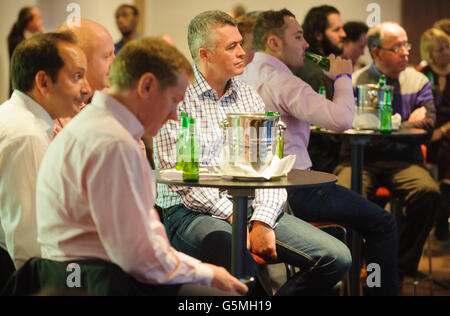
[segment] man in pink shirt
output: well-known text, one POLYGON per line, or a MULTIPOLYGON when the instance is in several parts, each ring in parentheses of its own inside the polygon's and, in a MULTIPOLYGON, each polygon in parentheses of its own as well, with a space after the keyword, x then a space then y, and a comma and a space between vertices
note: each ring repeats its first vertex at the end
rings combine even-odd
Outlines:
MULTIPOLYGON (((152 171, 142 153, 139 142, 142 136, 153 137, 167 120, 177 120, 176 107, 183 98, 190 79, 193 75, 191 66, 185 57, 175 48, 163 41, 149 38, 133 42, 122 49, 111 69, 111 87, 107 94, 97 91, 90 104, 63 129, 51 144, 40 169, 37 188, 38 241, 41 245, 43 260, 39 261, 41 274, 52 268, 65 269, 69 263, 75 262, 80 265, 82 271, 92 272, 92 259, 102 260, 108 266, 112 263, 120 267, 131 279, 134 290, 118 292, 123 295, 195 295, 217 294, 213 288, 221 290, 219 294, 246 294, 247 287, 229 274, 225 269, 201 262, 173 249, 168 241, 165 230, 154 208, 156 192, 152 171), (193 285, 187 288, 181 285, 187 283, 193 285)), ((87 272, 82 281, 81 290, 95 295, 97 284, 89 285, 92 279, 87 272)), ((63 281, 59 289, 67 289, 63 281)), ((105 282, 103 277, 97 283, 105 282)))
MULTIPOLYGON (((246 68, 244 74, 239 78, 254 87, 263 99, 268 111, 280 112, 282 119, 287 125, 285 136, 285 151, 287 155, 297 155, 295 169, 310 169, 312 164, 307 151, 311 124, 338 131, 350 128, 353 120, 354 100, 351 76, 352 68, 351 61, 330 55, 331 70, 328 76, 334 79, 335 97, 330 101, 315 92, 312 87, 294 75, 292 71, 303 66, 305 58, 305 51, 309 46, 303 37, 303 30, 290 10, 262 12, 258 17, 254 31, 253 45, 256 51, 254 59, 246 68)), ((298 190, 288 190, 288 200, 295 216, 310 222, 323 222, 332 221, 348 224, 367 240, 367 264, 376 263, 382 268, 382 287, 370 289, 369 294, 396 295, 397 289, 397 236, 395 222, 386 211, 346 188, 333 184, 298 190)))

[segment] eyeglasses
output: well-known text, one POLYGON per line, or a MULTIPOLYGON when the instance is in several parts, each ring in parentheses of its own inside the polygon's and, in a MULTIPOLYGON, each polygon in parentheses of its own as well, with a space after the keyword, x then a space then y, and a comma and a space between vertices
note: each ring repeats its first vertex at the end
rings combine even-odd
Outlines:
POLYGON ((378 47, 379 49, 386 50, 390 51, 396 54, 400 54, 402 51, 402 49, 406 49, 407 52, 410 52, 412 48, 412 45, 409 43, 404 43, 397 46, 393 48, 388 48, 378 47))

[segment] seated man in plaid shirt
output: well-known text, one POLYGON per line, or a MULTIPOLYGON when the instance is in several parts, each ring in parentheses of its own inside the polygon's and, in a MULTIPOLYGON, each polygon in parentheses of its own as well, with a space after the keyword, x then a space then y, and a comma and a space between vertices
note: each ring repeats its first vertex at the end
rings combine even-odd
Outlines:
MULTIPOLYGON (((189 25, 188 36, 190 50, 195 63, 195 82, 188 87, 184 100, 180 105, 178 111, 187 113, 196 120, 200 145, 200 166, 219 166, 223 138, 220 123, 230 113, 265 113, 265 106, 262 100, 254 90, 234 77, 242 74, 244 70, 244 52, 240 44, 242 40, 235 21, 226 14, 219 11, 207 11, 194 18, 189 25)), ((351 256, 349 250, 343 243, 324 232, 293 216, 284 213, 287 196, 286 190, 276 189, 257 190, 251 208, 249 222, 248 249, 266 259, 280 259, 302 270, 280 288, 278 295, 326 295, 344 277, 351 265, 351 256)), ((177 249, 203 261, 222 266, 230 270, 232 241, 232 203, 226 193, 221 192, 217 189, 181 187, 159 185, 157 205, 165 210, 164 222, 172 245, 177 249)), ((154 142, 156 168, 174 168, 176 163, 176 142, 180 124, 171 121, 163 127, 154 142)), ((248 250, 246 262, 246 275, 256 276, 259 268, 248 250)))

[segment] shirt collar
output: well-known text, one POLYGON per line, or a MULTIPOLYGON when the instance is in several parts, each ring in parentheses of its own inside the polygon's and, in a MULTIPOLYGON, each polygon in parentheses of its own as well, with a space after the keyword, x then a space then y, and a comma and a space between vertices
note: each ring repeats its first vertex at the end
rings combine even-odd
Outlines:
MULTIPOLYGON (((195 80, 193 87, 194 91, 200 96, 201 95, 210 95, 208 96, 215 95, 217 98, 217 92, 213 90, 196 66, 194 66, 194 70, 195 80)), ((231 78, 228 83, 227 86, 228 86, 227 90, 222 97, 223 98, 233 96, 237 94, 238 86, 238 82, 236 78, 231 78)))
POLYGON ((111 113, 117 120, 132 136, 132 137, 138 141, 143 137, 144 133, 144 128, 143 126, 133 113, 122 104, 114 98, 100 91, 96 91, 93 97, 91 105, 105 109, 111 113))
POLYGON ((53 132, 55 125, 53 120, 49 114, 44 108, 28 95, 18 90, 15 90, 11 97, 12 103, 17 105, 32 113, 37 119, 47 134, 50 140, 53 138, 53 132))
MULTIPOLYGON (((372 63, 370 70, 375 78, 379 78, 384 74, 376 67, 375 63, 372 63)), ((387 76, 386 75, 387 83, 388 85, 392 85, 399 81, 398 78, 394 79, 387 76)))
POLYGON ((262 64, 262 63, 266 63, 274 67, 278 70, 289 73, 293 73, 292 72, 288 67, 287 65, 277 58, 269 54, 262 52, 256 52, 254 57, 254 61, 255 61, 262 64))

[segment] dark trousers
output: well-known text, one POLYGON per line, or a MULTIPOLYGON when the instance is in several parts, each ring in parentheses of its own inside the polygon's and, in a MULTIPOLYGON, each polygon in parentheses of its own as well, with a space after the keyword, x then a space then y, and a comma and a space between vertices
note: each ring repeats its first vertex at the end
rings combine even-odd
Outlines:
POLYGON ((137 281, 119 267, 113 263, 95 259, 89 260, 76 260, 68 262, 59 262, 38 258, 32 258, 24 264, 22 268, 15 272, 1 293, 2 296, 27 296, 31 295, 48 296, 227 296, 231 294, 213 288, 187 284, 159 285, 144 284, 137 281), (73 286, 68 283, 74 270, 73 268, 67 269, 74 264, 79 265, 80 277, 80 287, 73 286))
POLYGON ((360 195, 341 186, 333 184, 328 184, 305 190, 288 190, 288 199, 293 212, 298 217, 309 222, 336 222, 348 225, 352 230, 356 230, 366 241, 366 255, 367 265, 374 263, 380 265, 381 275, 381 287, 368 289, 368 295, 397 295, 397 231, 395 221, 388 212, 375 204, 365 199, 360 195))
POLYGON ((3 287, 4 287, 11 276, 14 273, 15 269, 14 265, 8 252, 2 248, 0 246, 0 293, 3 287))
MULTIPOLYGON (((398 229, 399 255, 399 272, 403 275, 415 276, 419 262, 422 255, 423 247, 429 233, 433 226, 439 206, 440 193, 438 185, 425 168, 416 164, 405 162, 377 162, 365 164, 363 174, 363 196, 367 198, 373 198, 378 188, 382 186, 388 188, 397 197, 402 201, 402 212, 396 216, 398 229)), ((349 163, 340 165, 334 170, 338 177, 338 183, 349 188, 351 181, 351 167, 349 163)))
POLYGON ((441 190, 441 199, 440 208, 436 220, 436 225, 435 234, 436 238, 442 241, 448 240, 450 235, 449 232, 449 224, 448 220, 450 215, 450 185, 442 182, 440 186, 441 190))

